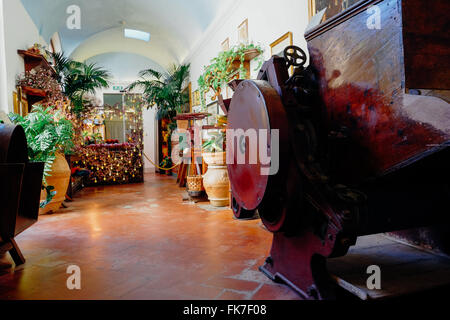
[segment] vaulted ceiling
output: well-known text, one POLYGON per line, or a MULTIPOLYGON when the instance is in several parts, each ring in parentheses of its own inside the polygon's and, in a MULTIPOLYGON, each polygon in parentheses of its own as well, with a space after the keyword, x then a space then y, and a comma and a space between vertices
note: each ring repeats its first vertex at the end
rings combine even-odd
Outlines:
POLYGON ((219 17, 235 2, 240 0, 85 0, 21 0, 45 40, 49 40, 55 32, 59 33, 63 49, 67 54, 80 61, 113 52, 122 52, 141 55, 166 68, 173 63, 180 63, 188 54, 194 43, 200 39, 210 24, 219 17), (81 30, 69 30, 66 25, 69 15, 66 11, 70 5, 78 5, 81 10, 81 30), (140 30, 151 33, 150 42, 125 38, 123 34, 123 27, 140 30))

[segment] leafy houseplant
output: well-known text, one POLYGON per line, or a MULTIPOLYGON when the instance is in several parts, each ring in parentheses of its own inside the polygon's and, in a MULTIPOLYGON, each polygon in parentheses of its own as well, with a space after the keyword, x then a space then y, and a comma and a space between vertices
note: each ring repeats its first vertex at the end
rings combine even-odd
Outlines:
POLYGON ((28 153, 30 161, 35 162, 45 162, 43 184, 47 191, 47 200, 43 203, 43 207, 50 202, 55 194, 54 192, 50 192, 55 188, 47 185, 47 178, 51 176, 52 167, 56 158, 57 151, 68 153, 73 147, 73 124, 68 120, 63 118, 60 111, 54 111, 53 107, 45 108, 39 105, 34 107, 31 113, 24 117, 16 114, 10 114, 10 118, 15 124, 20 125, 24 128, 28 144, 28 153))
POLYGON ((244 66, 246 54, 251 50, 256 50, 259 54, 257 59, 259 63, 257 69, 261 67, 263 60, 262 55, 263 51, 261 47, 253 44, 246 45, 242 44, 233 47, 226 51, 221 52, 218 56, 212 59, 210 65, 206 66, 203 74, 199 77, 198 82, 202 106, 205 107, 204 94, 212 89, 215 93, 214 99, 219 96, 224 86, 229 82, 231 77, 237 71, 232 67, 236 60, 240 62, 238 70, 240 74, 240 78, 246 78, 247 74, 247 71, 244 66))
POLYGON ((64 53, 52 53, 55 70, 58 76, 58 80, 62 86, 65 94, 72 102, 74 107, 72 111, 78 115, 84 111, 84 105, 86 101, 84 98, 85 94, 90 93, 95 93, 96 89, 105 88, 109 86, 109 82, 108 81, 111 76, 108 71, 99 67, 94 63, 88 64, 72 60, 64 56, 64 53))
POLYGON ((127 89, 131 90, 135 88, 139 88, 143 89, 143 96, 149 104, 149 106, 157 108, 157 120, 167 119, 168 124, 167 141, 167 145, 170 155, 171 151, 171 136, 177 125, 173 118, 176 116, 177 112, 181 112, 181 107, 185 104, 189 102, 189 94, 182 89, 185 82, 189 77, 190 71, 190 64, 178 66, 174 65, 168 73, 164 74, 153 69, 148 69, 144 70, 139 73, 140 79, 131 84, 127 89))
POLYGON ((209 153, 222 152, 224 151, 224 135, 221 133, 209 133, 210 139, 209 139, 202 145, 203 152, 209 153))
POLYGON ((189 97, 188 93, 183 91, 183 85, 189 77, 190 64, 187 65, 173 66, 169 73, 164 74, 152 69, 147 69, 140 72, 139 75, 141 79, 136 81, 129 86, 128 89, 141 88, 144 90, 143 95, 151 107, 157 107, 157 116, 159 120, 166 119, 172 121, 176 114, 176 113, 181 111, 181 106, 189 102, 189 97))

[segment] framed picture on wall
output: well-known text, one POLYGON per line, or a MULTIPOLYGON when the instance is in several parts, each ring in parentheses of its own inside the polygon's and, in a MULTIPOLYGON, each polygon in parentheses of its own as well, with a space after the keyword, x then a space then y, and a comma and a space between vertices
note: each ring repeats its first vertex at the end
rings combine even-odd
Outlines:
POLYGON ((311 21, 312 17, 324 11, 324 15, 321 19, 320 23, 324 22, 334 16, 346 10, 361 0, 309 0, 309 16, 311 21))
POLYGON ((190 108, 189 112, 192 113, 192 109, 194 105, 193 104, 193 96, 192 87, 192 83, 190 82, 188 86, 189 94, 189 110, 190 108))
POLYGON ((219 106, 217 101, 214 101, 207 106, 207 113, 211 114, 212 115, 207 118, 207 125, 215 125, 217 121, 217 116, 219 113, 219 106))
POLYGON ((292 32, 288 32, 270 44, 271 52, 271 56, 275 56, 274 55, 283 57, 284 55, 284 51, 287 46, 289 46, 293 45, 293 36, 292 32))
MULTIPOLYGON (((284 57, 284 51, 286 47, 293 45, 293 36, 292 32, 288 32, 276 40, 271 44, 270 43, 271 52, 271 56, 277 56, 284 57)), ((290 69, 290 75, 292 75, 294 70, 292 66, 290 69)))
POLYGON ((192 97, 191 87, 191 83, 189 83, 187 87, 183 90, 183 94, 186 94, 189 98, 189 99, 188 103, 184 104, 181 108, 181 112, 184 113, 190 113, 192 109, 192 101, 191 97, 192 97))
POLYGON ((200 94, 199 90, 197 90, 193 92, 193 107, 198 106, 201 104, 200 98, 200 94))
POLYGON ((14 113, 24 116, 28 115, 29 111, 29 108, 27 99, 26 95, 23 94, 22 89, 21 87, 17 87, 17 93, 15 90, 13 93, 13 109, 14 113))
POLYGON ((226 40, 222 42, 221 46, 221 50, 224 51, 226 51, 230 49, 230 41, 228 37, 226 40))
POLYGON ((17 92, 14 91, 13 94, 13 112, 16 114, 18 114, 23 115, 21 114, 20 105, 20 100, 19 100, 17 92))
POLYGON ((248 32, 248 19, 246 19, 239 25, 238 30, 238 42, 241 43, 247 44, 249 39, 248 32))

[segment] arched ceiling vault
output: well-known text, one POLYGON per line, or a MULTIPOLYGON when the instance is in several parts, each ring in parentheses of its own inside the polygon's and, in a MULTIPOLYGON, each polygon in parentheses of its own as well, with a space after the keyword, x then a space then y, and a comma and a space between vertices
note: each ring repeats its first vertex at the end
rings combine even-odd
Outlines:
POLYGON ((164 73, 166 69, 154 61, 149 59, 148 58, 134 53, 120 52, 110 52, 91 57, 87 60, 87 63, 95 63, 102 66, 104 68, 109 71, 115 83, 122 83, 120 84, 129 83, 135 81, 140 71, 146 69, 150 68, 158 71, 164 73))
POLYGON ((151 40, 151 44, 139 40, 124 38, 122 28, 113 28, 93 35, 82 42, 71 54, 72 58, 79 61, 85 61, 91 57, 111 52, 125 52, 138 54, 157 62, 161 65, 167 68, 171 64, 179 62, 177 54, 181 49, 176 41, 170 41, 160 37, 161 36, 153 36, 151 40))
POLYGON ((35 23, 44 39, 48 41, 55 32, 59 32, 64 52, 77 60, 83 61, 95 56, 118 51, 141 55, 166 68, 175 63, 179 63, 189 52, 194 43, 200 39, 210 24, 237 0, 93 0, 21 0, 24 6, 35 23), (78 5, 81 10, 81 30, 69 30, 65 24, 69 16, 66 9, 72 5, 78 5), (128 39, 123 36, 123 21, 127 28, 142 30, 151 34, 150 42, 128 39))

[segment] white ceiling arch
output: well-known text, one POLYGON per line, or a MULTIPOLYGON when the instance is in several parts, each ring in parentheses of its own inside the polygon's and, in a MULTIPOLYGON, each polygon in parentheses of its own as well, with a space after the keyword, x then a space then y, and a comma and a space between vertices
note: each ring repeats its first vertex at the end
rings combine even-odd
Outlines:
POLYGON ((122 51, 130 52, 145 56, 166 67, 173 63, 178 63, 188 54, 194 43, 199 40, 212 22, 238 0, 93 0, 21 0, 35 23, 44 39, 48 41, 55 32, 59 33, 64 51, 75 58, 85 60, 97 55, 109 52, 122 51), (81 10, 81 30, 69 30, 65 24, 69 16, 66 9, 72 5, 78 5, 81 10), (127 27, 144 31, 150 33, 152 37, 149 43, 128 39, 123 36, 123 21, 127 27))
POLYGON ((93 35, 85 40, 72 52, 71 57, 78 61, 84 61, 92 57, 111 52, 124 52, 137 54, 148 58, 167 68, 174 63, 178 63, 177 50, 177 43, 164 39, 154 35, 150 43, 138 40, 124 38, 123 32, 123 28, 113 28, 93 35))
POLYGON ((165 68, 151 59, 134 53, 122 52, 110 52, 91 57, 85 62, 89 63, 94 63, 109 71, 115 83, 130 83, 139 78, 139 72, 146 69, 152 69, 163 73, 166 72, 165 68))

